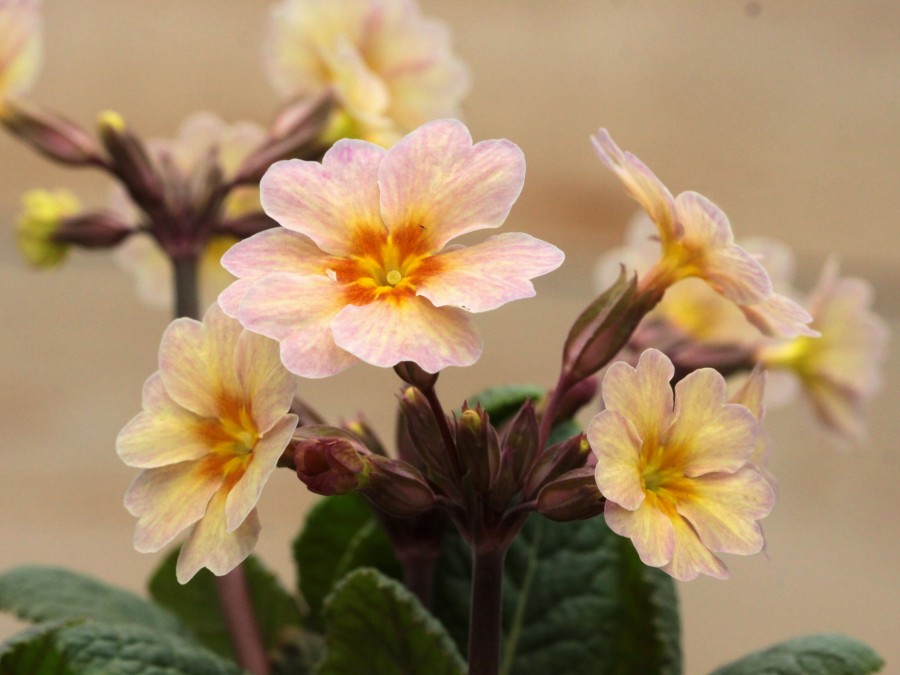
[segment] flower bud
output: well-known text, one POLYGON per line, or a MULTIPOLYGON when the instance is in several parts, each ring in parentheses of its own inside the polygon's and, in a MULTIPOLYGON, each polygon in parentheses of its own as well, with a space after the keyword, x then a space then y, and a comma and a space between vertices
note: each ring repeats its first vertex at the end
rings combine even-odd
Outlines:
POLYGON ((629 338, 641 320, 656 303, 658 298, 643 297, 637 293, 637 279, 634 274, 628 279, 624 266, 617 281, 586 308, 571 328, 564 347, 563 365, 565 373, 573 380, 577 381, 595 373, 610 362, 627 343, 629 338))
POLYGON ((556 411, 554 422, 558 422, 571 419, 586 405, 592 401, 596 395, 599 387, 597 377, 588 377, 579 381, 565 392, 556 411))
POLYGON ((544 486, 539 493, 537 501, 537 511, 549 519, 562 522, 587 519, 600 514, 604 508, 605 499, 598 489, 592 467, 582 467, 570 471, 544 486))
POLYGON ((294 464, 298 476, 312 492, 328 496, 345 494, 358 488, 368 468, 364 456, 354 444, 345 438, 333 437, 303 438, 294 446, 294 464))
POLYGON ((436 503, 435 495, 420 472, 411 465, 405 462, 376 455, 369 455, 367 459, 369 463, 369 471, 359 487, 359 491, 367 497, 376 507, 389 514, 400 517, 409 517, 421 514, 432 509, 436 503))
POLYGON ((539 431, 533 401, 529 399, 525 401, 516 415, 506 428, 500 442, 501 451, 499 468, 489 496, 491 508, 499 512, 503 511, 514 496, 521 491, 525 478, 532 467, 539 445, 539 431))
POLYGON ((547 448, 537 460, 526 480, 523 492, 526 498, 537 494, 543 486, 556 479, 565 473, 574 469, 583 467, 591 453, 590 447, 584 434, 579 433, 566 440, 547 448))
POLYGON ((377 455, 388 456, 383 445, 374 430, 361 415, 354 419, 347 422, 342 425, 350 432, 359 438, 368 450, 377 455))
POLYGON ((403 361, 394 366, 394 370, 403 381, 421 390, 429 390, 433 388, 438 378, 439 373, 428 373, 415 363, 408 361, 403 361))
POLYGON ((98 117, 98 127, 100 138, 111 159, 112 169, 121 181, 134 202, 151 215, 158 211, 163 201, 165 192, 162 179, 159 175, 142 141, 128 129, 121 115, 113 111, 105 111, 98 117))
POLYGON ((65 164, 73 165, 102 164, 100 149, 90 135, 75 123, 32 106, 25 106, 7 99, 3 105, 3 111, 0 120, 12 134, 20 138, 46 157, 65 164))
POLYGON ((56 241, 89 249, 101 249, 114 247, 136 230, 122 221, 114 214, 107 212, 88 212, 63 219, 60 227, 55 236, 56 241))
POLYGON ((81 205, 75 195, 66 190, 49 191, 37 189, 26 192, 22 198, 23 210, 16 221, 16 233, 20 251, 31 266, 48 268, 57 265, 65 258, 69 247, 68 243, 57 239, 57 235, 62 227, 65 219, 78 211, 81 205))
POLYGON ((464 470, 469 477, 476 492, 484 494, 490 489, 493 478, 497 475, 500 461, 499 442, 496 432, 490 423, 488 414, 479 405, 474 409, 464 407, 456 427, 456 444, 464 470))
POLYGON ((216 225, 216 231, 232 236, 238 239, 244 239, 263 231, 277 226, 277 222, 261 211, 252 211, 224 221, 216 225))
POLYGON ((422 392, 414 387, 408 387, 400 398, 400 412, 398 444, 400 457, 414 465, 422 468, 428 478, 446 490, 454 491, 452 478, 454 474, 440 428, 431 407, 422 392))

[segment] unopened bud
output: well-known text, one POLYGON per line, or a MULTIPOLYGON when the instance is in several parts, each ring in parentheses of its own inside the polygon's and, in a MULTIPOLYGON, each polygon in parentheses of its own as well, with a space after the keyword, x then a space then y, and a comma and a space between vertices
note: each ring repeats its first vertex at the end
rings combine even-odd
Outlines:
POLYGON ((386 456, 387 454, 383 445, 374 430, 364 418, 360 414, 357 418, 344 423, 344 427, 350 432, 359 438, 369 451, 377 455, 386 456))
POLYGON ((100 149, 88 133, 75 123, 47 111, 6 100, 3 104, 3 110, 0 120, 12 134, 26 142, 39 152, 52 160, 71 165, 102 164, 100 149))
POLYGON ((216 231, 232 236, 240 240, 247 238, 265 230, 275 227, 279 224, 262 211, 252 211, 236 217, 228 219, 216 225, 216 231))
POLYGON ((488 491, 494 478, 498 473, 500 457, 499 442, 496 432, 490 423, 488 414, 478 405, 475 409, 464 407, 456 427, 456 444, 464 470, 469 476, 475 491, 482 494, 488 491))
POLYGON ((538 493, 542 487, 567 472, 584 466, 587 459, 591 455, 590 447, 584 434, 580 433, 566 440, 547 448, 537 460, 526 480, 524 495, 529 497, 538 493))
POLYGON ((328 496, 344 494, 357 489, 364 480, 369 468, 367 453, 359 443, 345 436, 341 430, 324 427, 314 427, 315 431, 311 431, 307 428, 299 430, 300 439, 296 444, 294 450, 294 465, 298 476, 312 492, 328 496), (334 435, 319 435, 333 432, 340 432, 334 435))
POLYGON ((80 207, 80 203, 73 193, 63 189, 54 191, 37 189, 29 191, 22 196, 23 209, 16 222, 16 235, 20 250, 28 263, 36 267, 52 267, 62 262, 68 252, 69 244, 57 238, 65 219, 77 213, 80 207))
POLYGON ((500 465, 489 495, 490 505, 496 512, 502 512, 516 494, 522 490, 525 478, 532 467, 539 446, 538 427, 533 401, 526 400, 512 421, 507 425, 501 440, 500 465))
POLYGON ((113 111, 105 111, 98 116, 98 129, 100 138, 111 159, 111 167, 122 183, 135 203, 151 214, 158 210, 164 198, 163 182, 156 169, 142 141, 128 129, 121 115, 113 111))
POLYGON ((57 241, 89 249, 101 249, 114 247, 127 237, 135 232, 134 228, 130 227, 115 215, 108 212, 88 212, 64 219, 55 237, 57 241))
POLYGON ((588 377, 579 381, 565 392, 556 411, 555 422, 571 419, 586 405, 592 401, 597 394, 598 386, 598 381, 596 377, 588 377))
POLYGON ((435 495, 420 472, 408 463, 375 455, 369 455, 370 469, 359 489, 376 507, 389 514, 400 517, 408 517, 421 514, 432 509, 436 503, 435 495))
POLYGON ((398 425, 403 432, 397 437, 400 457, 417 466, 422 467, 428 478, 446 489, 453 490, 453 472, 450 459, 447 455, 448 451, 437 420, 429 403, 422 392, 414 387, 408 387, 400 397, 400 417, 398 425))
POLYGON ((605 499, 599 490, 594 477, 594 469, 590 467, 582 467, 568 472, 543 487, 537 497, 537 511, 549 519, 557 521, 570 521, 587 519, 600 514, 604 508, 605 499))

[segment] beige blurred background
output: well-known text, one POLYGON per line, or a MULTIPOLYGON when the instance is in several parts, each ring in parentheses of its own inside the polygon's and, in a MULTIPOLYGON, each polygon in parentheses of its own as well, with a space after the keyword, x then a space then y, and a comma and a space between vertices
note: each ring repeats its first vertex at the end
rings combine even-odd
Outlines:
MULTIPOLYGON (((564 269, 538 283, 538 297, 477 318, 487 345, 481 362, 465 371, 454 369, 442 376, 442 393, 448 405, 485 386, 506 381, 551 383, 565 328, 591 296, 590 269, 595 257, 617 242, 634 206, 593 155, 587 135, 603 124, 622 146, 642 157, 673 190, 697 189, 725 208, 737 233, 779 236, 799 251, 800 287, 808 288, 829 251, 840 251, 846 272, 873 280, 879 311, 898 329, 898 187, 900 147, 900 4, 892 0, 852 2, 845 0, 554 0, 428 0, 425 11, 451 24, 457 52, 471 65, 474 87, 464 106, 475 139, 507 137, 524 147, 529 179, 507 226, 546 238, 568 251, 564 269)), ((11 226, 21 193, 31 187, 71 186, 90 204, 102 204, 109 183, 98 174, 60 170, 0 135, 0 427, 3 437, 0 483, 0 569, 23 563, 60 564, 139 590, 159 558, 131 550, 133 520, 120 505, 133 471, 119 464, 113 449, 116 431, 139 410, 141 382, 154 370, 158 339, 169 317, 136 303, 131 280, 104 255, 77 254, 60 270, 40 274, 24 268, 14 248, 11 226)), ((687 673, 702 673, 734 657, 792 635, 821 631, 848 632, 874 645, 899 671, 900 548, 897 343, 885 367, 886 390, 870 409, 870 441, 850 451, 834 447, 802 404, 770 414, 774 472, 780 478, 781 500, 767 523, 769 558, 728 559, 734 578, 681 584, 687 673)), ((46 61, 33 99, 89 126, 101 109, 116 109, 145 136, 170 136, 183 118, 201 108, 231 120, 267 121, 278 100, 261 74, 259 51, 267 2, 243 0, 45 0, 46 61)), ((387 436, 396 382, 391 373, 360 366, 331 380, 303 383, 303 395, 332 418, 363 410, 387 436)), ((264 527, 258 551, 288 584, 293 582, 287 544, 312 500, 290 474, 275 475, 260 504, 264 527)), ((0 638, 17 625, 3 617, 0 638)))

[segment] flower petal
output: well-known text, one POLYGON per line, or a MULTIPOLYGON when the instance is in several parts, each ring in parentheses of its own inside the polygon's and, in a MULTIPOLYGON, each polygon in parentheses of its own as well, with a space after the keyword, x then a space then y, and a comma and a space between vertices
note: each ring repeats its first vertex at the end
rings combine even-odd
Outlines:
POLYGON ((231 532, 226 529, 225 506, 226 497, 224 491, 218 491, 210 502, 205 517, 196 524, 181 550, 176 566, 176 579, 183 584, 190 580, 200 568, 205 567, 215 574, 221 576, 238 566, 252 551, 257 541, 260 529, 259 519, 255 510, 251 511, 240 527, 231 532))
POLYGON ((245 330, 238 340, 235 353, 235 367, 241 387, 242 400, 249 402, 254 423, 259 433, 263 434, 291 408, 296 388, 296 377, 281 363, 279 346, 277 342, 264 336, 245 330))
POLYGON ((661 569, 675 578, 684 581, 694 580, 701 573, 720 579, 727 579, 729 575, 728 569, 701 541, 699 537, 686 520, 677 517, 672 520, 676 540, 671 561, 661 569))
POLYGON ((276 227, 263 231, 235 244, 223 256, 221 260, 223 267, 239 278, 256 277, 278 272, 287 272, 299 275, 326 274, 328 257, 310 238, 283 227, 276 227))
POLYGON ((606 129, 602 128, 591 139, 594 148, 602 162, 619 177, 631 197, 635 199, 657 225, 662 241, 668 242, 681 236, 682 229, 674 216, 675 201, 667 188, 644 163, 630 153, 623 152, 615 143, 606 129))
POLYGON ((664 565, 672 559, 675 543, 675 532, 672 519, 646 499, 635 511, 625 509, 613 502, 607 501, 604 508, 604 516, 607 524, 613 532, 631 539, 642 562, 647 565, 657 567, 664 565))
POLYGON ((204 439, 203 431, 208 421, 183 408, 173 401, 166 392, 159 374, 155 373, 145 382, 143 390, 143 411, 136 416, 119 432, 116 442, 116 451, 125 464, 139 468, 152 468, 200 458, 210 452, 209 443, 204 439))
POLYGON ((600 491, 607 500, 614 502, 629 510, 636 510, 645 499, 641 473, 641 440, 632 423, 620 413, 610 410, 605 410, 593 418, 587 429, 587 439, 597 459, 595 470, 595 479, 600 491))
POLYGON ((524 233, 503 233, 489 238, 480 244, 448 251, 434 257, 440 271, 428 277, 417 287, 417 294, 427 298, 436 306, 456 306, 472 312, 489 311, 511 301, 532 296, 536 293, 530 279, 548 273, 561 265, 565 255, 554 246, 524 233))
POLYGON ((709 474, 692 481, 690 493, 681 496, 676 505, 678 512, 690 522, 703 544, 712 551, 749 555, 760 552, 764 544, 762 530, 756 521, 768 515, 774 506, 774 491, 765 478, 752 468, 745 468, 733 474, 709 474))
POLYGON ((285 160, 274 163, 262 178, 260 185, 261 202, 266 213, 286 228, 307 236, 323 251, 336 255, 353 254, 353 239, 362 231, 384 231, 379 212, 378 170, 386 152, 382 147, 364 141, 342 139, 326 152, 321 163, 301 160, 285 160))
POLYGON ((725 404, 725 379, 716 371, 709 367, 692 372, 675 386, 675 417, 668 432, 666 445, 683 453, 682 467, 686 476, 693 477, 712 472, 722 472, 733 473, 745 465, 756 442, 759 431, 756 420, 750 411, 742 406, 734 404, 725 404))
POLYGON ((223 478, 221 472, 207 470, 207 465, 201 460, 143 470, 133 481, 125 496, 125 507, 131 514, 139 517, 134 538, 134 548, 140 552, 154 552, 165 546, 179 533, 203 517, 210 499, 222 484, 223 478))
POLYGON ((674 375, 674 365, 660 350, 648 349, 640 357, 637 369, 623 362, 613 363, 608 369, 602 384, 602 396, 606 409, 619 412, 633 423, 638 434, 645 443, 654 443, 668 424, 672 416, 673 404, 672 390, 669 383, 674 375))
POLYGON ((247 329, 278 340, 281 344, 281 354, 284 364, 291 372, 305 377, 316 378, 332 375, 355 363, 354 357, 336 345, 330 327, 332 320, 344 306, 344 297, 340 287, 327 277, 307 276, 279 273, 263 277, 248 289, 239 309, 239 319, 247 329))
POLYGON ((740 308, 748 320, 765 335, 783 337, 793 337, 800 336, 819 337, 819 332, 807 326, 812 320, 810 314, 801 306, 786 296, 777 293, 773 293, 759 302, 747 305, 741 305, 740 308))
POLYGON ((469 366, 477 360, 482 350, 482 342, 465 312, 451 307, 436 308, 427 299, 416 297, 403 297, 378 300, 363 306, 347 306, 333 319, 332 328, 336 344, 365 362, 382 367, 391 367, 403 361, 415 362, 427 372, 435 373, 449 366, 469 366))
POLYGON ((394 230, 416 225, 428 232, 433 250, 439 250, 450 240, 465 233, 480 229, 498 227, 503 223, 522 188, 525 172, 525 159, 519 147, 507 140, 483 141, 473 146, 471 136, 463 124, 455 120, 436 120, 420 127, 401 140, 389 150, 380 167, 381 212, 388 229, 394 230))

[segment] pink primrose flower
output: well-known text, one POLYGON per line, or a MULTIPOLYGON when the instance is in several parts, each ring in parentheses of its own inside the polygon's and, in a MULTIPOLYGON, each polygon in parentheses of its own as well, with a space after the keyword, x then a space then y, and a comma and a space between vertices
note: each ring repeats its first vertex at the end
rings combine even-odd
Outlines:
POLYGON ((185 529, 191 529, 177 561, 177 579, 185 584, 202 566, 221 576, 241 563, 254 547, 261 529, 255 507, 263 488, 298 424, 297 416, 288 412, 294 396, 296 380, 281 364, 276 343, 245 330, 213 304, 201 322, 184 318, 173 321, 162 336, 159 357, 159 371, 148 379, 143 388, 143 410, 122 429, 117 438, 117 453, 127 465, 143 469, 126 492, 125 507, 139 518, 133 543, 139 552, 159 551, 185 529))
POLYGON ((628 192, 644 209, 656 226, 662 252, 661 258, 642 282, 664 289, 683 279, 694 277, 702 279, 717 292, 738 305, 748 319, 765 334, 789 337, 800 335, 815 335, 806 325, 812 319, 802 307, 785 296, 774 292, 771 279, 759 261, 735 243, 730 224, 724 212, 706 197, 695 192, 682 192, 675 198, 654 173, 635 156, 620 149, 605 129, 600 129, 592 141, 598 156, 620 179, 628 192))
POLYGON ((744 406, 726 402, 724 378, 711 368, 697 370, 676 384, 674 394, 670 384, 675 367, 664 354, 651 348, 643 353, 636 368, 620 361, 609 367, 601 388, 605 409, 590 422, 586 436, 597 459, 595 478, 601 493, 606 497, 605 520, 613 531, 632 540, 643 563, 660 568, 679 580, 691 580, 701 573, 720 578, 729 576, 726 566, 714 553, 754 554, 761 551, 765 542, 758 521, 771 511, 774 501, 774 489, 751 461, 760 432, 755 415, 744 406))
POLYGON ((245 327, 280 341, 283 363, 293 372, 306 377, 328 377, 361 360, 385 368, 408 360, 433 373, 449 366, 468 366, 479 358, 483 345, 467 314, 492 310, 510 301, 535 295, 530 279, 556 269, 565 258, 558 248, 523 233, 503 233, 471 246, 447 245, 455 237, 480 229, 500 227, 524 184, 525 162, 519 147, 504 139, 473 143, 467 128, 456 120, 436 120, 411 133, 388 150, 361 140, 340 140, 320 163, 292 160, 275 163, 261 181, 263 209, 284 227, 264 231, 234 246, 222 259, 222 265, 239 279, 218 298, 226 313, 239 319, 245 327))
POLYGON ((41 65, 43 44, 41 27, 40 4, 39 0, 0 0, 0 108, 2 108, 2 100, 9 96, 23 93, 31 87, 41 65))

